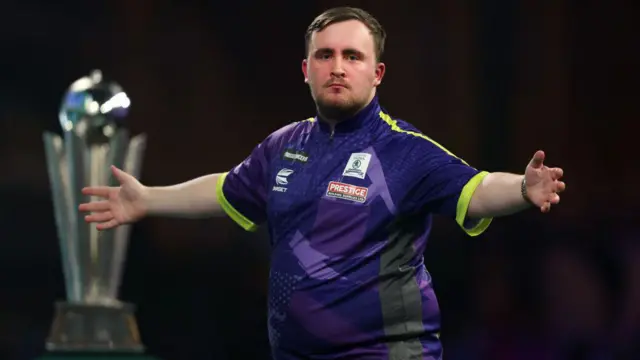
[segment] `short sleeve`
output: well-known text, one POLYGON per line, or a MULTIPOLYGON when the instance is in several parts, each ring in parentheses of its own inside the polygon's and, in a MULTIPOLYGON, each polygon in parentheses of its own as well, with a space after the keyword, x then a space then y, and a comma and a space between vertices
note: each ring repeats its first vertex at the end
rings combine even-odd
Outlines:
POLYGON ((455 219, 458 225, 470 236, 478 236, 487 229, 491 222, 492 218, 476 219, 467 219, 467 212, 473 193, 488 173, 475 169, 440 145, 431 140, 419 139, 421 143, 412 148, 410 160, 407 165, 410 169, 410 173, 414 174, 412 185, 406 198, 406 206, 412 211, 419 211, 424 210, 455 219))
POLYGON ((231 170, 221 175, 218 180, 216 189, 218 200, 223 210, 237 223, 247 231, 255 231, 266 218, 266 181, 269 169, 270 142, 268 138, 255 147, 249 156, 231 170))

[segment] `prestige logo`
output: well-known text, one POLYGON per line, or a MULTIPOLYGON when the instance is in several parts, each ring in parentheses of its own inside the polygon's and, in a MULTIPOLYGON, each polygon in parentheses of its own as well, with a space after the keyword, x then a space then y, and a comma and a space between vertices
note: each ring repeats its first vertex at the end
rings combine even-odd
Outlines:
POLYGON ((364 203, 367 197, 368 192, 368 188, 353 185, 334 181, 331 181, 328 186, 326 196, 331 197, 342 199, 349 200, 361 203, 364 203))
POLYGON ((303 163, 307 162, 309 157, 308 156, 305 152, 296 150, 288 149, 283 153, 283 159, 286 160, 295 161, 303 163))

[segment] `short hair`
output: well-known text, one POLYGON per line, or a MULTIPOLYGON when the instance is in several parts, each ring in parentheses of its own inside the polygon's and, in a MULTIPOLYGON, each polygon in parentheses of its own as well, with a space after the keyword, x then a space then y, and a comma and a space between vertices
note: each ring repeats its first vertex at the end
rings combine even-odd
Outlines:
POLYGON ((359 8, 349 7, 336 7, 328 10, 317 16, 308 27, 305 34, 305 49, 306 55, 308 55, 312 34, 320 31, 333 24, 353 20, 359 21, 365 25, 369 29, 374 41, 375 56, 377 61, 381 61, 384 50, 386 36, 386 32, 377 19, 367 12, 359 8))

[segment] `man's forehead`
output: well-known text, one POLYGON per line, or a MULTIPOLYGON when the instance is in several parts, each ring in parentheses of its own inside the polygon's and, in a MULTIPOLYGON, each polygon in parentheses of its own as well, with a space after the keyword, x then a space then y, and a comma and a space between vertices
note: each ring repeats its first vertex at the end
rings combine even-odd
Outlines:
POLYGON ((332 24, 321 30, 312 34, 311 41, 312 47, 316 49, 331 49, 335 50, 354 49, 364 52, 369 52, 374 50, 373 38, 371 33, 367 26, 361 22, 356 20, 351 20, 332 24))

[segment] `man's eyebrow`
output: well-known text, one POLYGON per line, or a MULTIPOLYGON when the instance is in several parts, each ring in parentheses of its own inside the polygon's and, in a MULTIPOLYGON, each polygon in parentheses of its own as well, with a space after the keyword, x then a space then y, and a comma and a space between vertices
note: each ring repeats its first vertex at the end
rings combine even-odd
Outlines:
POLYGON ((315 50, 314 53, 332 53, 334 52, 333 49, 327 48, 319 48, 315 50))
POLYGON ((346 48, 348 49, 344 49, 343 52, 345 54, 349 54, 349 55, 353 54, 358 55, 363 55, 363 53, 359 50, 352 48, 346 48))
MULTIPOLYGON (((343 54, 346 54, 351 55, 349 54, 364 55, 361 51, 354 48, 347 48, 342 51, 343 54)), ((313 53, 332 53, 336 52, 333 49, 329 48, 319 48, 313 53)))

